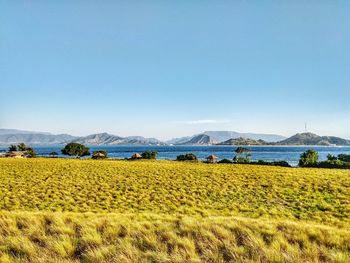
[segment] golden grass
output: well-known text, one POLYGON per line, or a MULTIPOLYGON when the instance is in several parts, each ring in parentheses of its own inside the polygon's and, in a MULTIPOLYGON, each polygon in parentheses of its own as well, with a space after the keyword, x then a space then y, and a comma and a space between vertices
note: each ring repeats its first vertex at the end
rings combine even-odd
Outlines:
POLYGON ((111 161, 44 159, 0 159, 0 209, 7 210, 97 212, 125 212, 134 213, 145 212, 175 214, 228 215, 235 215, 253 217, 278 217, 328 222, 343 221, 350 221, 350 170, 291 168, 225 164, 214 165, 198 163, 183 163, 171 161, 111 161))
POLYGON ((169 161, 111 161, 44 159, 0 159, 0 248, 0 262, 122 262, 350 262, 350 170, 309 169, 223 164, 182 163, 169 161))
POLYGON ((342 228, 312 224, 308 222, 295 222, 284 220, 269 220, 232 217, 170 216, 150 214, 128 215, 114 214, 34 212, 1 212, 0 217, 0 262, 136 262, 350 262, 350 228, 342 228))

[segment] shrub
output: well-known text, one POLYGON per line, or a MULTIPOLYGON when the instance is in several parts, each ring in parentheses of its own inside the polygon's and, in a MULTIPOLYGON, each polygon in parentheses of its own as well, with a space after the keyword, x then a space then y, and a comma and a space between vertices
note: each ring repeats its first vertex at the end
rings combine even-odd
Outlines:
POLYGON ((271 163, 275 166, 287 167, 291 167, 291 166, 288 162, 284 161, 276 161, 271 163))
POLYGON ((318 159, 319 157, 318 152, 315 151, 310 149, 305 152, 301 154, 299 162, 299 166, 302 167, 313 167, 317 166, 318 159))
POLYGON ((252 162, 252 164, 265 165, 269 165, 270 163, 266 161, 262 160, 258 160, 257 162, 252 162))
POLYGON ((233 163, 241 164, 250 163, 250 155, 245 156, 247 157, 241 157, 235 156, 233 159, 233 163))
POLYGON ((143 152, 141 155, 143 159, 156 159, 156 158, 158 154, 158 152, 154 151, 145 151, 147 152, 143 152))
POLYGON ((192 153, 187 153, 189 154, 182 155, 178 155, 176 159, 178 161, 198 161, 198 159, 196 155, 192 153))
POLYGON ((335 155, 328 154, 327 156, 327 160, 322 162, 317 163, 317 167, 322 168, 330 168, 349 169, 350 167, 350 155, 344 154, 340 154, 337 156, 333 156, 335 155))
POLYGON ((327 160, 332 161, 339 159, 335 156, 330 154, 329 154, 327 156, 327 160))
POLYGON ((328 161, 319 162, 317 166, 317 167, 322 168, 329 168, 346 169, 350 169, 350 164, 349 162, 345 162, 340 160, 326 160, 328 161))
POLYGON ((219 161, 217 162, 219 163, 232 163, 232 161, 228 159, 223 159, 219 161))
POLYGON ((291 167, 291 166, 288 162, 284 161, 277 161, 269 162, 262 160, 260 160, 256 162, 252 162, 249 164, 264 165, 274 166, 287 167, 291 167))
POLYGON ((350 155, 344 154, 339 154, 338 157, 338 159, 344 162, 350 162, 350 155))

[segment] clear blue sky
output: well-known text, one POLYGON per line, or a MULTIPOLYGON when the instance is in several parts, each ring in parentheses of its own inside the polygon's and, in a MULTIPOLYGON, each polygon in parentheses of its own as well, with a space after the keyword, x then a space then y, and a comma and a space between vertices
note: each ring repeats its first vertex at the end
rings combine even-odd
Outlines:
POLYGON ((140 135, 157 137, 162 139, 190 134, 206 130, 234 130, 248 132, 260 132, 290 135, 304 130, 304 123, 308 122, 309 130, 322 135, 337 135, 350 139, 350 1, 259 1, 35 1, 0 1, 0 128, 15 128, 81 135, 104 131, 120 135, 140 135))

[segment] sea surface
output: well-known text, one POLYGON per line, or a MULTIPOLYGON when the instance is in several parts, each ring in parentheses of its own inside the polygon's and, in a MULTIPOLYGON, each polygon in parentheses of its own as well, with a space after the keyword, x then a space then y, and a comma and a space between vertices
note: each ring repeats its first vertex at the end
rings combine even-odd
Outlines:
MULTIPOLYGON (((220 159, 226 158, 231 159, 234 157, 237 146, 90 146, 90 151, 99 150, 104 150, 108 152, 109 158, 123 159, 128 158, 135 153, 141 153, 148 150, 158 152, 158 159, 165 159, 172 160, 176 159, 177 155, 188 153, 195 153, 199 159, 204 160, 208 155, 212 154, 216 155, 220 159)), ((343 153, 350 154, 350 147, 346 146, 331 147, 309 146, 300 146, 296 147, 292 146, 243 146, 251 150, 252 160, 277 161, 284 160, 293 165, 297 165, 301 153, 309 149, 313 149, 319 152, 320 160, 326 160, 328 154, 337 155, 343 153)), ((41 146, 39 147, 33 147, 39 156, 47 156, 52 152, 57 152, 60 157, 67 157, 61 154, 61 150, 64 146, 41 146)), ((1 146, 0 151, 4 151, 7 149, 1 146)))

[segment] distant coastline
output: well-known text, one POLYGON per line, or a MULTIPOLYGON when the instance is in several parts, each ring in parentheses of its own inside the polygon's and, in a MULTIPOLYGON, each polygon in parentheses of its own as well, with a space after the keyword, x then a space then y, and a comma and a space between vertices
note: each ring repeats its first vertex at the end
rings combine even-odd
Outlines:
MULTIPOLYGON (((122 159, 129 158, 135 153, 141 153, 148 150, 158 152, 158 159, 163 160, 174 160, 179 154, 193 153, 201 160, 206 160, 204 159, 212 153, 220 159, 227 159, 232 160, 235 154, 234 151, 238 146, 228 146, 208 145, 210 146, 198 145, 192 146, 188 145, 166 146, 155 146, 117 145, 115 146, 89 145, 90 151, 103 150, 108 151, 108 158, 113 159, 122 159)), ((350 146, 337 146, 333 147, 329 146, 288 146, 275 145, 271 146, 243 146, 251 150, 252 160, 277 161, 283 160, 294 166, 298 164, 301 153, 311 148, 319 152, 320 160, 326 160, 328 154, 336 155, 344 153, 346 154, 350 154, 350 146)), ((38 156, 48 157, 51 152, 57 152, 59 157, 66 158, 68 157, 61 154, 61 149, 65 146, 61 145, 38 146, 33 146, 38 156)), ((5 152, 9 149, 5 146, 0 146, 0 151, 5 152)))

